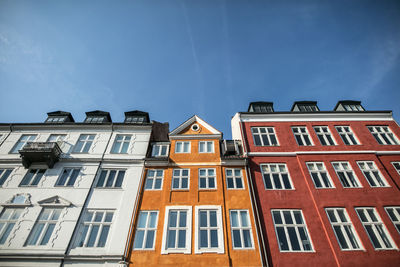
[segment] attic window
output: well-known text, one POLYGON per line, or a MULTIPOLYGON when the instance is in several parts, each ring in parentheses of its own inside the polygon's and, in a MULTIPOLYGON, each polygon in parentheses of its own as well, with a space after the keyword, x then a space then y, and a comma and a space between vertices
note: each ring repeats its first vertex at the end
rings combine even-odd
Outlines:
POLYGON ((46 120, 45 122, 48 123, 61 123, 65 122, 65 121, 67 117, 65 116, 49 116, 46 120))
POLYGON ((312 112, 319 111, 316 105, 311 105, 301 104, 303 105, 298 105, 298 108, 300 112, 312 112))
POLYGON ((193 124, 191 127, 192 130, 197 132, 198 131, 200 130, 200 126, 197 124, 193 124))
POLYGON ((143 116, 128 116, 127 118, 126 116, 125 123, 144 123, 146 118, 143 116))
POLYGON ((364 110, 360 104, 343 104, 343 108, 347 111, 364 111, 364 110))
POLYGON ((249 106, 248 112, 252 112, 267 113, 274 112, 273 105, 273 103, 271 102, 251 102, 249 106))
POLYGON ((103 121, 107 118, 104 116, 90 116, 86 118, 84 122, 87 123, 100 123, 105 122, 103 121))

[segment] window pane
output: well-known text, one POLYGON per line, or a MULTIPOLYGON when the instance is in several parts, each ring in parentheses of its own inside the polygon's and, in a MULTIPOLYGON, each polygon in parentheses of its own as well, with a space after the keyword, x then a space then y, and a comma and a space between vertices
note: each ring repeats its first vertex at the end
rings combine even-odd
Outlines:
POLYGON ((244 246, 248 248, 251 247, 252 247, 251 237, 250 235, 250 231, 248 230, 243 230, 243 236, 244 242, 244 246))
POLYGON ((134 248, 141 248, 143 247, 144 231, 140 230, 137 230, 135 236, 134 244, 134 248))
POLYGON ((93 247, 96 240, 97 235, 99 230, 99 226, 98 225, 94 225, 92 228, 89 239, 87 245, 87 247, 93 247))
POLYGON ((107 239, 107 238, 109 231, 110 226, 106 225, 104 226, 103 226, 98 243, 97 247, 104 247, 106 243, 107 239))
POLYGON ((153 246, 155 231, 153 230, 149 230, 147 233, 147 238, 145 248, 152 248, 153 246))
POLYGON ((213 230, 209 231, 212 233, 210 233, 211 237, 211 247, 218 247, 218 234, 217 230, 213 230))
POLYGON ((55 226, 55 224, 49 224, 47 228, 43 238, 41 242, 40 241, 40 245, 46 245, 48 242, 51 236, 55 226))
POLYGON ((179 230, 178 248, 185 248, 186 246, 186 230, 179 230))

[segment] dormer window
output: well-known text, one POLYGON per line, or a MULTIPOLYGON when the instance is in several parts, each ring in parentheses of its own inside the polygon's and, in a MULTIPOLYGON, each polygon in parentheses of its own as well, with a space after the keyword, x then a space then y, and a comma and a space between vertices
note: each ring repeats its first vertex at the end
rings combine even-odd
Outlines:
POLYGON ((61 111, 57 111, 53 112, 46 113, 48 114, 48 118, 46 119, 45 123, 59 123, 70 122, 74 122, 74 120, 71 114, 72 113, 61 111))
POLYGON ((130 116, 125 119, 125 123, 144 123, 145 119, 145 117, 143 116, 130 116))
POLYGON ((319 111, 319 109, 316 101, 299 101, 294 103, 292 108, 291 111, 294 112, 314 112, 319 111))
POLYGON ((355 112, 365 111, 365 109, 361 106, 361 102, 359 101, 353 101, 347 100, 345 101, 339 101, 336 106, 334 110, 336 111, 340 111, 355 112))
POLYGON ((274 112, 273 105, 273 103, 271 102, 251 102, 248 109, 248 112, 256 112, 265 113, 274 112))
POLYGON ((44 122, 49 123, 61 123, 65 121, 66 119, 66 117, 48 117, 46 121, 44 122))
POLYGON ((143 112, 138 110, 133 111, 125 112, 125 119, 124 123, 141 124, 150 122, 149 118, 149 114, 147 112, 143 112))
POLYGON ((154 157, 166 157, 168 156, 168 152, 169 144, 167 143, 154 143, 152 146, 152 152, 151 156, 154 157))
POLYGON ((105 118, 105 116, 90 116, 92 117, 87 117, 84 122, 89 123, 100 123, 104 122, 105 118))
POLYGON ((94 123, 92 124, 101 123, 107 123, 112 122, 109 112, 99 111, 101 110, 95 110, 97 111, 87 112, 86 113, 86 119, 83 121, 86 123, 94 123))

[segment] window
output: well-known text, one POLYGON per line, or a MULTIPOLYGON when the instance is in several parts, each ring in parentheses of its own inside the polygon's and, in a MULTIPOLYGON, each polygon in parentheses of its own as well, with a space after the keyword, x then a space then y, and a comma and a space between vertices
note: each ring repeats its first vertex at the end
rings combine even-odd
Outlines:
POLYGON ((9 176, 13 170, 14 169, 0 169, 0 186, 2 186, 9 176))
POLYGON ((371 187, 385 187, 389 186, 387 182, 377 168, 374 162, 370 161, 359 161, 358 164, 365 177, 369 183, 371 187))
POLYGON ((354 188, 361 187, 361 186, 350 165, 348 162, 332 162, 332 164, 344 188, 354 188))
POLYGON ((152 149, 152 157, 167 157, 168 155, 168 151, 169 145, 167 144, 153 144, 152 149))
POLYGON ((350 220, 348 214, 344 208, 327 208, 326 211, 332 227, 336 236, 338 242, 342 250, 357 250, 362 249, 360 241, 351 221, 350 220))
POLYGON ((127 153, 131 138, 131 135, 123 135, 117 134, 112 148, 111 151, 111 153, 127 153))
POLYGON ((154 249, 155 237, 156 237, 157 225, 158 211, 140 211, 137 225, 135 237, 134 242, 134 249, 137 250, 154 249))
POLYGON ((306 164, 309 171, 312 179, 316 188, 332 188, 334 187, 332 182, 326 170, 325 166, 323 162, 308 162, 306 164))
POLYGON ((59 177, 55 185, 56 186, 70 186, 70 187, 74 186, 74 184, 80 172, 80 168, 65 168, 59 177))
POLYGON ((170 206, 166 207, 163 238, 161 254, 176 253, 180 253, 191 254, 191 239, 192 211, 190 206, 170 206))
POLYGON ((385 209, 388 215, 399 233, 400 233, 400 207, 385 207, 385 209))
POLYGON ((84 215, 80 229, 78 233, 78 239, 77 237, 76 247, 103 247, 105 246, 112 222, 113 216, 113 211, 99 210, 87 210, 84 215))
POLYGON ((379 144, 384 145, 399 145, 400 143, 396 136, 395 136, 387 126, 368 126, 368 128, 371 133, 379 144))
POLYGON ((233 249, 246 249, 253 248, 253 243, 251 226, 249 218, 249 214, 248 210, 231 210, 230 213, 231 231, 232 235, 233 249))
POLYGON ((19 186, 37 186, 40 181, 46 170, 44 169, 29 169, 27 173, 26 173, 19 186))
POLYGON ((101 123, 107 118, 104 116, 89 116, 91 117, 87 117, 84 122, 87 123, 101 123))
POLYGON ((172 185, 172 189, 189 189, 189 169, 175 169, 173 170, 172 185))
POLYGON ((279 244, 280 251, 285 251, 289 252, 296 251, 311 251, 313 250, 310 238, 308 232, 307 227, 302 214, 301 210, 272 210, 273 219, 278 242, 279 244))
POLYGON ((357 104, 343 104, 343 108, 347 111, 364 111, 364 110, 361 105, 357 104))
POLYGON ((226 174, 227 188, 230 189, 242 189, 244 188, 242 176, 242 170, 240 169, 226 169, 226 174))
POLYGON ((316 105, 298 105, 299 111, 302 112, 310 112, 319 111, 316 105))
POLYGON ((276 137, 275 132, 273 127, 252 127, 251 129, 253 137, 254 143, 257 146, 278 146, 278 142, 276 137))
POLYGON ((265 188, 266 189, 293 189, 289 175, 288 170, 287 172, 286 164, 278 164, 270 163, 268 164, 262 164, 261 166, 261 170, 263 177, 265 188))
POLYGON ((16 209, 4 208, 0 216, 0 245, 2 245, 6 243, 8 237, 13 229, 23 211, 23 209, 16 209))
POLYGON ((273 109, 272 104, 254 104, 252 105, 253 109, 253 112, 273 112, 273 109))
POLYGON ((47 142, 63 142, 66 136, 65 134, 51 134, 48 139, 47 142))
POLYGON ((211 169, 199 169, 199 189, 216 189, 216 173, 215 169, 209 168, 211 169))
POLYGON ((26 242, 25 246, 47 245, 48 241, 49 241, 60 216, 62 210, 60 209, 48 208, 44 208, 41 212, 26 242))
POLYGON ((356 208, 356 211, 368 235, 371 242, 376 250, 383 249, 394 249, 395 247, 393 241, 390 236, 385 226, 381 220, 375 209, 371 207, 369 208, 356 208))
POLYGON ((125 173, 125 170, 109 170, 103 169, 100 174, 96 187, 105 188, 120 188, 122 185, 125 173))
POLYGON ((61 116, 63 117, 48 117, 45 122, 48 123, 61 123, 65 121, 67 117, 65 116, 61 116))
POLYGON ((400 162, 392 162, 392 164, 400 176, 400 162))
POLYGON ((93 134, 81 134, 73 150, 74 153, 88 153, 93 141, 95 137, 95 135, 93 134))
POLYGON ((212 141, 199 141, 199 153, 214 153, 214 142, 212 141))
POLYGON ((190 153, 190 143, 189 141, 185 142, 181 141, 177 141, 175 144, 175 153, 190 153))
POLYGON ((298 145, 301 146, 311 146, 313 145, 310 138, 306 127, 292 127, 292 130, 293 132, 298 145))
POLYGON ((10 153, 18 153, 18 151, 22 149, 26 144, 28 142, 33 142, 36 138, 37 135, 22 135, 18 141, 14 146, 10 153))
POLYGON ((158 169, 156 170, 148 170, 147 173, 146 181, 145 186, 145 190, 158 190, 162 189, 163 178, 164 170, 160 170, 158 169))
POLYGON ((196 214, 196 218, 195 225, 196 229, 195 234, 195 253, 211 252, 224 253, 224 248, 222 226, 221 206, 195 206, 196 214))
POLYGON ((126 116, 125 123, 144 123, 145 121, 145 117, 143 116, 128 116, 127 118, 126 116))
POLYGON ((335 141, 334 140, 328 127, 329 126, 315 126, 314 129, 320 142, 323 146, 332 145, 336 145, 335 141))
POLYGON ((358 145, 359 143, 356 138, 351 129, 349 126, 337 126, 335 127, 339 134, 345 145, 358 145))

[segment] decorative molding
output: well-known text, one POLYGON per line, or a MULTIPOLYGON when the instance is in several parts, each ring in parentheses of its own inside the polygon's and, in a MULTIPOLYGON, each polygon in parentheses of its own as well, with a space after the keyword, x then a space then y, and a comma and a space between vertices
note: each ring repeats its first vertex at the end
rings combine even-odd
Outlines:
POLYGON ((134 151, 135 140, 137 139, 137 135, 136 134, 132 134, 130 147, 129 150, 129 154, 135 154, 133 153, 134 151))
POLYGON ((30 206, 32 205, 31 200, 31 195, 28 193, 21 193, 14 195, 11 199, 2 204, 1 205, 5 207, 23 207, 30 206), (23 201, 23 203, 16 203, 16 201, 21 202, 19 201, 23 201), (19 199, 16 198, 20 197, 19 198, 19 199))
POLYGON ((47 207, 66 207, 73 206, 73 204, 69 201, 57 195, 37 202, 39 205, 47 207))
POLYGON ((66 215, 69 211, 69 209, 64 209, 59 219, 59 223, 57 225, 56 229, 54 231, 52 239, 50 241, 51 247, 54 247, 55 241, 58 238, 60 230, 61 230, 62 226, 61 226, 65 221, 63 220, 66 215))
POLYGON ((78 175, 76 182, 76 187, 80 187, 80 184, 83 180, 83 176, 87 175, 86 174, 87 168, 86 166, 82 166, 78 175))
POLYGON ((16 235, 16 233, 21 227, 22 222, 24 221, 23 219, 27 214, 29 210, 30 209, 25 208, 23 212, 20 216, 20 217, 17 222, 17 223, 14 227, 14 228, 11 233, 7 243, 10 248, 11 244, 12 239, 14 239, 16 235))
POLYGON ((386 155, 390 155, 392 154, 396 155, 400 154, 400 151, 381 151, 365 150, 361 150, 359 151, 305 151, 283 152, 249 152, 248 151, 247 156, 289 156, 304 155, 325 154, 369 154, 386 155))
POLYGON ((96 147, 99 142, 100 136, 102 134, 98 133, 96 134, 95 135, 95 139, 94 139, 90 149, 91 154, 92 152, 93 154, 96 147))
POLYGON ((9 184, 12 179, 13 181, 13 179, 17 174, 18 176, 18 174, 21 169, 25 169, 21 166, 19 166, 15 168, 9 177, 6 181, 4 185, 6 186, 4 187, 8 187, 9 184))
POLYGON ((170 132, 169 137, 178 135, 185 129, 190 125, 195 122, 196 122, 208 130, 213 134, 217 135, 222 136, 222 133, 216 129, 196 115, 194 115, 186 121, 170 132))

